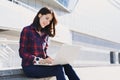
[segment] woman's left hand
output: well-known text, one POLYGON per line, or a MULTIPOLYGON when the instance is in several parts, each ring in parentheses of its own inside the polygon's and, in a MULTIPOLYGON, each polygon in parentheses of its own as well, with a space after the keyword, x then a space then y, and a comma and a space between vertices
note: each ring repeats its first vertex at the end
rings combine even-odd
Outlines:
POLYGON ((40 64, 53 64, 51 63, 55 60, 50 57, 47 58, 42 60, 40 60, 40 64))

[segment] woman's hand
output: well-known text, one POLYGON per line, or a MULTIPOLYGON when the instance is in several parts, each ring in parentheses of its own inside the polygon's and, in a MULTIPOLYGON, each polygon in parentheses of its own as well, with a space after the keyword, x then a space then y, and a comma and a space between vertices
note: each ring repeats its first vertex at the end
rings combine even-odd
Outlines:
POLYGON ((50 57, 48 57, 48 58, 40 60, 40 64, 52 64, 52 63, 54 60, 50 57))

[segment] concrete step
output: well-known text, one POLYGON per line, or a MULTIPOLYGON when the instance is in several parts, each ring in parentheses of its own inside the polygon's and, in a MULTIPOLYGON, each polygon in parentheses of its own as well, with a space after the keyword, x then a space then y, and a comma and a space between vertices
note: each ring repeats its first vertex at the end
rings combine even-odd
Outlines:
POLYGON ((0 80, 56 80, 56 77, 52 77, 42 78, 29 78, 25 76, 22 69, 21 68, 19 69, 12 69, 4 70, 0 70, 0 80))

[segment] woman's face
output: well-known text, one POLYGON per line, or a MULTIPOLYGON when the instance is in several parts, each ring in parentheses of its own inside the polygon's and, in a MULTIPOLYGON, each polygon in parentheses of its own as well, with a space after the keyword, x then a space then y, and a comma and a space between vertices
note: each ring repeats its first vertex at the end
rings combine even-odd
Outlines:
POLYGON ((52 14, 48 14, 44 15, 39 14, 38 16, 40 20, 39 21, 42 28, 44 28, 48 25, 49 25, 53 17, 52 14))

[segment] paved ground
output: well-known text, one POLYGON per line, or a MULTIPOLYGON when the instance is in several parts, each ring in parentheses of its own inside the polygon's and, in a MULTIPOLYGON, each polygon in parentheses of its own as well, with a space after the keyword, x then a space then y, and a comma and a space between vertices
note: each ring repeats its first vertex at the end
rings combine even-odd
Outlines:
POLYGON ((120 80, 120 66, 99 66, 97 67, 87 67, 75 68, 75 70, 79 76, 80 76, 81 80, 120 80))

